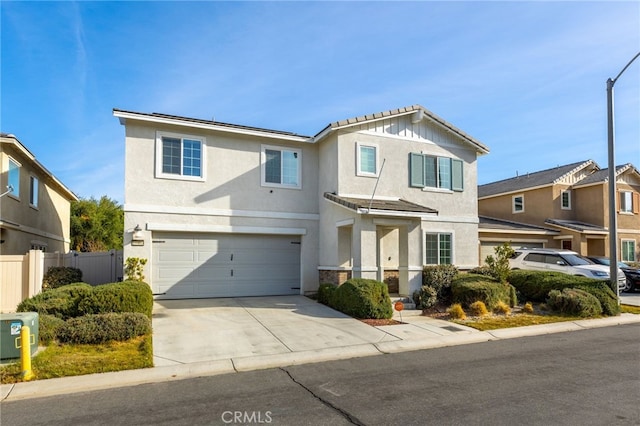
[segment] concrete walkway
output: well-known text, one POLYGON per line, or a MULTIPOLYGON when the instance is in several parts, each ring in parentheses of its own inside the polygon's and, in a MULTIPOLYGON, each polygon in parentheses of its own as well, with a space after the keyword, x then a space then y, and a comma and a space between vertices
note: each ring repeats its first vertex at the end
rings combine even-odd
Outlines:
MULTIPOLYGON (((11 400, 47 396, 229 373, 343 359, 488 341, 634 323, 640 323, 640 315, 624 314, 616 317, 549 324, 481 332, 471 328, 421 316, 419 311, 404 311, 401 316, 404 324, 372 327, 303 296, 283 296, 228 299, 208 299, 157 301, 154 307, 154 368, 35 381, 0 386, 0 400, 11 400)), ((640 296, 622 296, 622 303, 640 305, 640 296)), ((393 318, 401 319, 397 312, 393 318)))

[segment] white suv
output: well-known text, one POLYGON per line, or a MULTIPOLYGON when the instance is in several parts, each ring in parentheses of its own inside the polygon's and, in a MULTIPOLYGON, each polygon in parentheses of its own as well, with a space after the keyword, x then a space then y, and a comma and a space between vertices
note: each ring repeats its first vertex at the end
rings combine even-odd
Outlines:
MULTIPOLYGON (((515 253, 509 261, 511 268, 515 270, 517 269, 560 272, 571 275, 581 276, 608 281, 610 280, 609 270, 608 266, 595 264, 589 260, 572 251, 567 250, 536 248, 522 248, 515 249, 515 253)), ((626 277, 622 270, 618 269, 618 288, 623 289, 626 284, 626 277)))

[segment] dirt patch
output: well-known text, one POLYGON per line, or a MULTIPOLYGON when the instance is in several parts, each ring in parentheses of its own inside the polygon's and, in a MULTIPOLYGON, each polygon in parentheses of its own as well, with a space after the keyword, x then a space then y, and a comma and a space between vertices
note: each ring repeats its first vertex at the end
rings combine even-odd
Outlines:
POLYGON ((394 325, 405 324, 405 323, 392 319, 360 319, 360 321, 372 326, 379 326, 394 325))

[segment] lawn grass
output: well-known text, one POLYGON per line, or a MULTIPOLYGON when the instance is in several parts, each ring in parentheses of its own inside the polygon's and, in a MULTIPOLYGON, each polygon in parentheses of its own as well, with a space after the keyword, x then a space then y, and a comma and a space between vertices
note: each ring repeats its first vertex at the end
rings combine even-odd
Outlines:
MULTIPOLYGON (((152 338, 150 334, 123 342, 114 341, 103 344, 92 345, 84 344, 52 344, 32 358, 32 370, 36 379, 44 379, 126 370, 153 367, 153 359, 152 338)), ((20 361, 0 368, 0 384, 22 382, 20 361)))
POLYGON ((524 326, 544 324, 585 319, 580 317, 555 315, 546 315, 534 314, 519 313, 510 315, 494 315, 485 317, 462 320, 452 320, 452 322, 470 327, 482 331, 486 331, 505 328, 520 327, 524 326))
POLYGON ((640 307, 636 306, 622 304, 621 307, 621 313, 640 314, 640 307))

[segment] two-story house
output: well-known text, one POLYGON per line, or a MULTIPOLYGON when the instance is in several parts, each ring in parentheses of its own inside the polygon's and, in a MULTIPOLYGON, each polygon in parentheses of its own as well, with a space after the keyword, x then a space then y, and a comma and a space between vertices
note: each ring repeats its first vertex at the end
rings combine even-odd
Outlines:
MULTIPOLYGON (((592 159, 523 175, 479 186, 478 191, 479 213, 481 217, 480 237, 481 245, 485 250, 481 252, 481 261, 490 247, 504 241, 510 241, 515 246, 560 248, 573 250, 583 255, 607 256, 609 246, 608 169, 601 169, 592 159)), ((628 261, 637 261, 640 254, 640 174, 632 164, 616 167, 616 205, 619 260, 628 261)))
POLYGON ((0 138, 0 198, 0 255, 22 255, 33 249, 45 251, 66 253, 69 249, 70 241, 70 204, 79 198, 40 163, 35 157, 14 135, 1 133, 0 138))
POLYGON ((125 127, 125 257, 147 258, 146 275, 154 293, 161 298, 183 298, 302 294, 315 291, 320 282, 342 283, 351 276, 398 282, 391 290, 407 296, 420 287, 422 265, 447 263, 470 269, 478 264, 477 157, 488 152, 486 146, 419 105, 333 122, 313 136, 162 114, 114 110, 114 114, 125 127))

